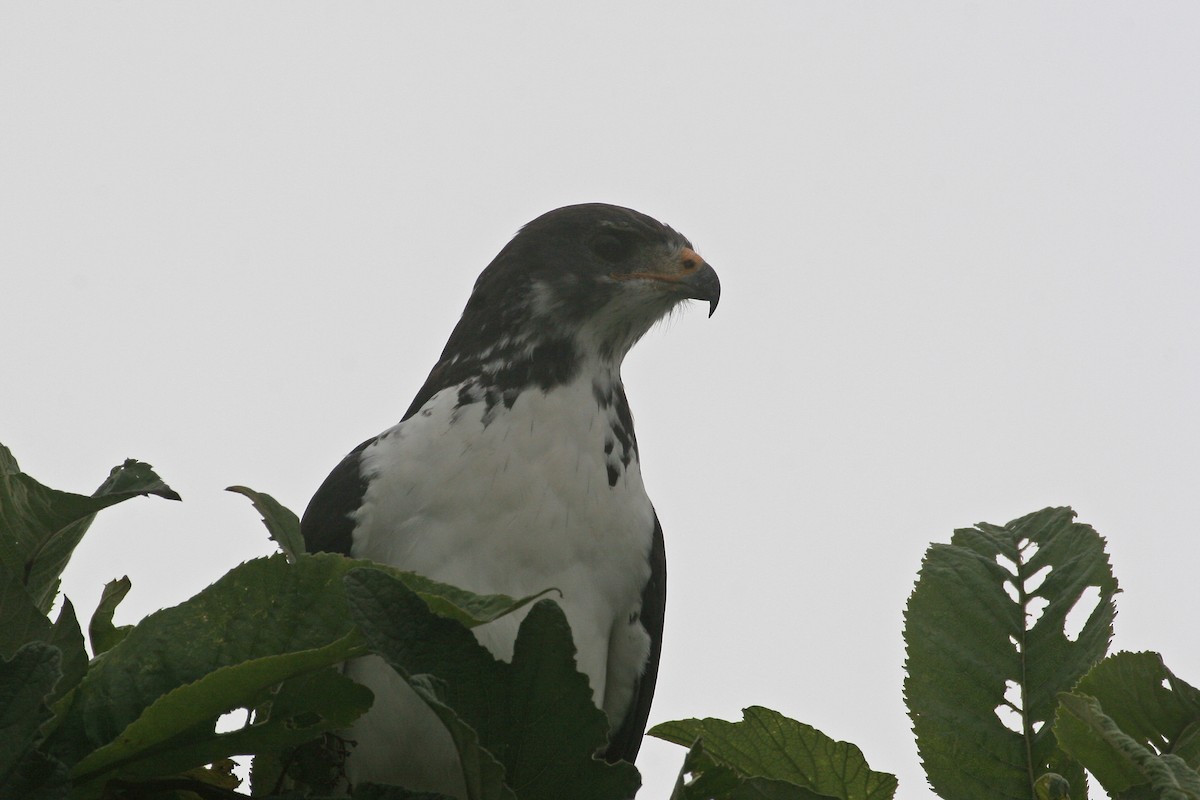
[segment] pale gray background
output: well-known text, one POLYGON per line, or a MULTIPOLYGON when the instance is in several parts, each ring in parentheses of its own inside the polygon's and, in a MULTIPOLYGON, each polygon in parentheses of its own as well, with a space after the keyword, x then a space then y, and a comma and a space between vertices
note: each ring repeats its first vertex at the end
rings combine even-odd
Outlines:
MULTIPOLYGON (((103 514, 69 568, 64 588, 86 619, 105 580, 128 573, 134 584, 118 623, 187 598, 239 562, 272 550, 248 501, 221 489, 243 482, 299 509, 345 451, 398 419, 442 346, 478 272, 523 222, 560 204, 598 200, 633 206, 680 228, 721 273, 725 297, 712 321, 694 308, 649 335, 626 364, 648 485, 665 527, 672 574, 665 648, 653 721, 690 716, 739 717, 742 706, 763 703, 861 746, 873 767, 899 774, 902 798, 928 797, 902 703, 901 613, 927 543, 980 520, 999 523, 1051 504, 1071 504, 1107 537, 1121 588, 1115 648, 1159 649, 1179 675, 1200 683, 1196 506, 1200 453, 1200 276, 1200 7, 1193 3, 700 3, 403 5, 399 3, 6 3, 0 6, 0 307, 3 322, 0 433, 26 470, 50 485, 88 493, 125 456, 149 460, 186 501, 138 500, 103 514)), ((650 740, 641 759, 649 798, 665 798, 684 751, 650 740)))

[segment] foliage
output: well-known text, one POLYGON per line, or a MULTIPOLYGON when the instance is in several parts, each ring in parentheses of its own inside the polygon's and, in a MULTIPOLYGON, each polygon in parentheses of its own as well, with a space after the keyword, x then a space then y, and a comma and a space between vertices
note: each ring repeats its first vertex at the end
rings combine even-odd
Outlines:
MULTIPOLYGON (((91 497, 49 489, 21 472, 10 452, 0 444, 0 796, 36 800, 135 798, 174 800, 243 797, 231 757, 252 756, 252 795, 260 797, 345 798, 343 763, 352 744, 337 735, 372 705, 372 693, 340 673, 340 663, 369 653, 381 656, 445 724, 458 750, 471 800, 618 799, 633 796, 641 780, 633 765, 600 760, 608 722, 594 705, 587 679, 576 670, 570 627, 553 598, 480 596, 377 564, 326 554, 305 554, 296 515, 269 495, 231 486, 253 503, 281 554, 240 564, 192 599, 130 625, 115 625, 115 613, 132 586, 126 577, 108 583, 87 627, 92 659, 69 600, 50 618, 63 569, 98 510, 139 495, 179 498, 146 464, 126 460, 91 497), (515 612, 523 614, 511 662, 499 661, 477 643, 469 628, 515 612), (237 710, 245 721, 233 730, 219 729, 217 721, 237 710)), ((930 785, 945 798, 1086 798, 1085 769, 1115 798, 1200 800, 1200 692, 1175 676, 1155 653, 1122 653, 1106 658, 1117 590, 1101 538, 1065 507, 1036 512, 1002 526, 981 524, 929 549, 905 615, 906 699, 930 785)), ((688 747, 672 800, 888 800, 897 790, 895 777, 871 770, 860 749, 766 708, 750 707, 740 722, 693 718, 659 724, 649 734, 688 747)), ((355 786, 354 800, 437 800, 399 786, 355 786)))
POLYGON ((1200 764, 1200 691, 1175 676, 1163 663, 1160 654, 1123 652, 1110 657, 1090 671, 1070 693, 1061 694, 1054 730, 1064 749, 1087 764, 1095 777, 1112 795, 1145 796, 1144 784, 1150 784, 1152 796, 1200 798, 1200 778, 1196 771, 1200 764))
POLYGON ((520 625, 511 663, 497 660, 462 626, 431 614, 403 582, 374 570, 356 570, 345 579, 354 617, 369 644, 407 681, 447 726, 460 750, 470 800, 578 798, 582 800, 633 796, 641 780, 631 764, 610 765, 592 755, 606 744, 607 720, 593 703, 588 680, 575 668, 575 650, 566 617, 551 599, 535 604, 520 625), (520 740, 512 740, 511 731, 525 731, 520 740))
POLYGON ((22 586, 38 610, 48 614, 58 589, 60 577, 74 550, 99 510, 136 496, 151 494, 174 500, 181 498, 155 475, 149 465, 130 459, 112 470, 109 476, 90 497, 49 489, 21 472, 9 449, 0 444, 0 529, 5 532, 0 538, 0 560, 22 586))
POLYGON ((1052 507, 999 527, 986 524, 955 531, 950 544, 935 544, 928 550, 906 614, 905 637, 908 654, 905 694, 924 765, 933 789, 949 800, 974 797, 1029 798, 1036 779, 1046 771, 1062 775, 1070 784, 1073 799, 1085 796, 1082 768, 1059 749, 1051 725, 1059 692, 1066 691, 1105 653, 1112 633, 1116 587, 1100 537, 1090 527, 1076 523, 1071 509, 1052 507), (1078 636, 1069 637, 1065 628, 1068 614, 1090 585, 1099 588, 1099 599, 1078 636), (1045 606, 1034 619, 1035 604, 1045 606), (1001 714, 1016 722, 1007 727, 1001 714))
POLYGON ((1088 526, 1077 523, 1070 508, 1048 508, 999 526, 984 524, 955 532, 950 544, 931 545, 906 612, 905 638, 908 654, 905 694, 927 776, 938 795, 952 800, 980 798, 1087 798, 1086 769, 1114 798, 1193 798, 1198 785, 1195 770, 1200 761, 1200 693, 1170 673, 1156 653, 1122 653, 1105 658, 1112 631, 1117 587, 1100 536, 1088 526), (1072 625, 1073 614, 1085 620, 1072 625))
POLYGON ((898 783, 893 775, 871 771, 859 748, 852 744, 836 741, 817 730, 766 708, 751 707, 744 710, 744 721, 733 723, 717 719, 692 719, 663 723, 653 728, 649 734, 691 748, 685 770, 689 775, 676 786, 675 797, 679 800, 713 797, 751 797, 757 794, 774 798, 801 798, 830 797, 842 800, 886 800, 894 795, 898 783))

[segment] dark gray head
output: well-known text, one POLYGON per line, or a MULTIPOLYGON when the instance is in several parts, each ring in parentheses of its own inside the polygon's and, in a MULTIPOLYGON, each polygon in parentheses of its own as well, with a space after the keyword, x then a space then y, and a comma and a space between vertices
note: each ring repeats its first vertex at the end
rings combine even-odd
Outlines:
POLYGON ((597 358, 618 365, 630 347, 660 319, 687 298, 708 301, 711 315, 720 299, 720 283, 714 270, 694 250, 690 242, 675 230, 637 211, 607 204, 584 204, 558 208, 526 224, 479 276, 461 318, 416 402, 443 388, 483 373, 507 372, 507 377, 495 375, 497 384, 534 383, 546 388, 569 378, 584 359, 597 358))
POLYGON ((463 322, 488 324, 503 316, 505 329, 497 334, 520 335, 522 325, 571 333, 591 331, 621 355, 655 322, 686 298, 708 300, 711 312, 717 305, 720 288, 716 273, 695 253, 690 242, 675 230, 637 211, 605 204, 583 204, 556 209, 528 223, 480 275, 463 316, 463 322))

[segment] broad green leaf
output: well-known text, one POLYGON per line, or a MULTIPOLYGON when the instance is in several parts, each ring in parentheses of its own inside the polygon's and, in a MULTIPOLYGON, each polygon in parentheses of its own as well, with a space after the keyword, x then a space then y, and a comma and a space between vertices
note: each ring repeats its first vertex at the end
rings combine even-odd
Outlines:
POLYGON ((539 598, 556 590, 550 589, 518 599, 514 599, 504 595, 478 595, 451 585, 437 582, 416 573, 404 572, 368 561, 355 561, 355 565, 369 567, 388 574, 400 580, 421 598, 430 611, 442 617, 453 620, 468 628, 486 623, 525 607, 539 598))
POLYGON ((321 648, 345 637, 351 629, 339 581, 347 566, 339 556, 311 557, 290 566, 282 555, 244 563, 190 600, 146 617, 120 642, 97 659, 74 695, 72 707, 58 734, 58 741, 75 752, 64 753, 64 760, 73 763, 85 753, 113 741, 158 698, 222 668, 276 655, 321 648), (83 734, 82 752, 66 737, 75 732, 83 734))
POLYGON ((225 491, 241 494, 249 499, 262 516, 264 524, 267 529, 269 537, 277 543, 284 554, 292 561, 306 552, 300 525, 300 521, 296 514, 281 504, 269 494, 257 492, 244 486, 230 486, 225 491))
MULTIPOLYGON (((92 750, 112 742, 160 697, 221 669, 260 659, 324 648, 350 634, 352 627, 341 578, 355 568, 387 569, 378 565, 331 554, 306 555, 289 564, 283 554, 244 563, 183 604, 154 613, 133 628, 122 641, 98 657, 77 690, 52 740, 54 752, 67 763, 76 763, 92 750)), ((510 609, 521 602, 497 597, 479 598, 453 589, 454 598, 468 596, 476 608, 510 609)), ((422 592, 439 590, 439 584, 397 572, 401 580, 412 580, 422 592)), ((450 602, 439 596, 439 606, 450 602)), ((457 608, 459 617, 469 613, 457 608)))
POLYGON ((24 587, 17 574, 10 571, 4 563, 0 561, 0 658, 10 658, 25 644, 35 641, 49 641, 53 625, 44 613, 40 611, 24 587))
POLYGON ((1200 691, 1177 677, 1166 666, 1157 652, 1120 652, 1103 660, 1084 676, 1073 689, 1071 693, 1095 697, 1119 728, 1144 746, 1160 753, 1171 753, 1182 758, 1193 768, 1200 767, 1200 750, 1197 746, 1197 734, 1200 730, 1200 691))
MULTIPOLYGON (((552 600, 541 600, 532 607, 519 628, 511 664, 505 664, 509 680, 505 698, 511 702, 505 716, 507 748, 499 748, 507 771, 507 781, 522 800, 557 799, 556 786, 574 786, 567 794, 579 800, 633 796, 642 780, 632 763, 610 764, 593 755, 608 742, 608 717, 593 704, 591 687, 586 677, 578 671, 571 628, 561 608, 552 600), (518 729, 523 735, 515 742, 511 734, 518 729)), ((490 692, 485 685, 476 691, 490 692)))
MULTIPOLYGON (((290 765, 293 754, 292 750, 281 754, 271 753, 264 753, 256 754, 251 763, 250 776, 251 796, 255 797, 272 794, 282 786, 286 769, 290 765)), ((300 747, 314 745, 311 741, 300 747)))
POLYGON ((821 800, 826 797, 790 782, 743 777, 734 769, 718 765, 704 750, 703 740, 697 740, 686 756, 670 800, 821 800))
POLYGON ((323 733, 345 728, 366 711, 374 701, 370 690, 346 677, 336 668, 328 668, 317 672, 301 675, 285 682, 276 693, 262 719, 239 730, 221 735, 208 753, 224 750, 231 754, 282 753, 300 744, 314 739, 323 733))
POLYGON ((346 591, 355 619, 368 643, 411 685, 447 726, 458 747, 471 799, 518 797, 524 800, 570 797, 579 800, 631 797, 641 781, 635 768, 628 764, 611 765, 593 756, 607 741, 607 719, 593 704, 590 686, 575 664, 575 650, 569 626, 558 605, 546 599, 535 604, 521 623, 510 664, 496 659, 461 625, 433 614, 405 584, 379 571, 359 570, 346 576, 346 591))
POLYGON ((61 655, 57 648, 43 642, 33 642, 22 647, 11 657, 0 662, 0 785, 27 750, 36 743, 40 726, 50 717, 47 700, 62 675, 60 667, 61 655))
MULTIPOLYGON (((742 722, 732 722, 712 718, 679 720, 660 724, 649 730, 649 735, 686 746, 699 744, 717 769, 730 770, 740 779, 739 785, 726 788, 726 793, 712 795, 720 798, 769 797, 807 798, 815 795, 854 800, 885 800, 894 796, 897 779, 889 774, 872 771, 858 747, 846 742, 836 741, 814 728, 762 707, 744 708, 742 722), (787 786, 804 792, 788 791, 787 786)), ((709 770, 701 770, 695 780, 704 780, 709 770)), ((729 782, 723 775, 720 780, 723 787, 729 782)), ((709 795, 684 793, 684 797, 709 795)))
POLYGON ((60 668, 63 678, 57 683, 54 700, 66 693, 81 680, 87 668, 87 657, 72 604, 65 598, 57 620, 53 623, 38 610, 22 585, 4 565, 0 563, 0 658, 10 658, 22 647, 31 642, 44 642, 58 648, 61 657, 60 668))
POLYGON ((468 800, 516 800, 516 796, 506 783, 504 766, 481 744, 479 735, 448 703, 446 685, 431 675, 412 675, 393 663, 393 667, 401 675, 434 712, 448 731, 458 753, 468 800))
POLYGON ((38 750, 40 728, 51 716, 47 703, 62 675, 60 667, 61 657, 57 648, 44 642, 31 642, 18 650, 12 657, 0 660, 0 798, 65 798, 67 792, 66 769, 63 764, 38 750))
POLYGON ((1094 697, 1073 693, 1062 693, 1055 728, 1063 743, 1087 768, 1113 797, 1141 784, 1148 784, 1153 796, 1181 800, 1200 800, 1200 775, 1176 755, 1155 753, 1121 729, 1113 719, 1105 714, 1100 702, 1094 697))
POLYGON ((49 643, 59 649, 61 656, 60 669, 63 674, 50 698, 52 704, 80 683, 88 670, 88 660, 81 631, 72 604, 65 597, 57 619, 51 628, 49 643))
MULTIPOLYGON (((383 575, 354 571, 345 578, 347 596, 356 621, 371 649, 382 656, 409 684, 445 725, 458 751, 468 800, 517 800, 505 781, 505 769, 481 743, 479 734, 450 704, 458 700, 461 693, 450 694, 445 681, 428 673, 435 668, 457 685, 470 685, 478 673, 498 672, 494 660, 460 624, 434 616, 406 586, 383 575)), ((497 696, 503 691, 503 686, 495 686, 497 696)))
POLYGON ((78 784, 113 778, 134 779, 172 775, 236 755, 278 751, 302 743, 322 733, 348 725, 370 706, 371 692, 327 668, 363 651, 354 632, 325 647, 255 659, 217 669, 196 681, 168 692, 153 703, 112 742, 90 753, 72 769, 72 779, 78 784), (227 711, 257 706, 281 682, 265 720, 222 735, 214 733, 214 721, 227 711))
POLYGON ((109 476, 91 497, 50 489, 20 471, 10 451, 0 444, 0 560, 24 585, 35 605, 44 614, 48 613, 58 590, 59 578, 77 545, 99 510, 136 496, 151 494, 174 500, 181 498, 152 471, 149 465, 130 459, 112 470, 109 476))
POLYGON ((100 655, 119 643, 133 627, 128 625, 119 627, 112 625, 116 608, 131 589, 131 582, 127 576, 106 583, 97 607, 89 623, 88 633, 94 655, 100 655))
POLYGON ((1110 793, 1115 794, 1147 781, 1133 759, 1140 746, 1133 738, 1124 734, 1111 718, 1104 715, 1098 702, 1092 697, 1063 693, 1055 722, 1055 733, 1063 748, 1087 768, 1110 793))
POLYGON ((1070 508, 1048 508, 999 527, 981 522, 976 528, 956 530, 950 545, 934 544, 928 551, 905 615, 906 668, 905 696, 927 776, 933 789, 947 800, 1032 798, 1037 778, 1047 772, 1059 774, 1070 783, 1072 799, 1087 797, 1082 769, 1057 747, 1051 725, 1059 692, 1066 691, 1105 653, 1112 634, 1116 587, 1101 537, 1090 527, 1073 521, 1075 514, 1070 508), (1067 637, 1066 616, 1091 586, 1099 598, 1076 637, 1067 637), (999 714, 1006 709, 1019 721, 1012 730, 999 714))
POLYGON ((1173 756, 1192 769, 1200 765, 1196 736, 1200 729, 1200 691, 1176 677, 1163 663, 1160 654, 1121 652, 1097 664, 1062 701, 1057 718, 1055 732, 1063 747, 1082 763, 1110 793, 1117 793, 1151 781, 1134 756, 1144 753, 1173 756), (1103 712, 1103 720, 1093 714, 1087 699, 1094 699, 1103 712), (1120 731, 1122 748, 1115 747, 1111 733, 1120 731), (1139 749, 1129 748, 1126 739, 1137 744, 1139 749))

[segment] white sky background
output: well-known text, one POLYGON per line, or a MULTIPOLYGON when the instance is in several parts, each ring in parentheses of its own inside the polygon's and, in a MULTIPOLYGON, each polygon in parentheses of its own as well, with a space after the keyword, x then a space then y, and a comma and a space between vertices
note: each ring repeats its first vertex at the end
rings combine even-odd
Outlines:
MULTIPOLYGON (((105 581, 128 573, 135 588, 117 615, 120 624, 188 598, 236 564, 272 550, 249 502, 222 489, 240 483, 268 492, 298 511, 345 451, 398 420, 438 354, 479 272, 523 222, 562 204, 598 200, 633 206, 682 230, 722 276, 724 299, 711 321, 696 306, 646 337, 625 365, 647 482, 665 528, 671 573, 666 640, 653 721, 692 716, 739 718, 742 706, 765 704, 862 747, 872 767, 899 775, 901 798, 929 798, 902 702, 902 611, 927 544, 983 519, 998 524, 1048 505, 1071 504, 1106 537, 1122 591, 1114 649, 1158 649, 1181 678, 1200 683, 1200 643, 1195 635, 1200 471, 1200 7, 1190 3, 600 4, 503 3, 433 9, 432 4, 196 3, 6 3, 0 6, 0 436, 27 471, 50 486, 88 493, 126 456, 149 461, 185 501, 138 500, 102 513, 67 572, 65 588, 86 623, 105 581)), ((666 798, 684 750, 648 739, 641 758, 646 798, 666 798)))

